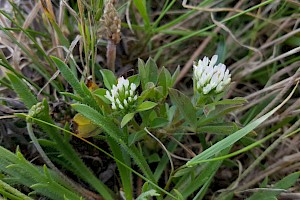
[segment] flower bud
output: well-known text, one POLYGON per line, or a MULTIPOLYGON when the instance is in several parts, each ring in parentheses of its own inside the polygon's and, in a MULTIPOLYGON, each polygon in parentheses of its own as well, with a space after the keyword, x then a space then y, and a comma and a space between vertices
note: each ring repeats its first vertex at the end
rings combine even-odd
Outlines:
POLYGON ((228 70, 224 64, 220 63, 217 66, 216 64, 218 57, 217 55, 214 55, 211 59, 210 61, 208 57, 205 57, 201 60, 198 61, 198 63, 194 62, 194 75, 195 87, 198 92, 205 94, 207 94, 214 90, 215 93, 219 93, 223 91, 226 86, 230 83, 231 79, 231 75, 228 70))
POLYGON ((112 104, 112 109, 117 110, 126 110, 131 109, 135 106, 135 102, 136 102, 138 96, 135 93, 135 89, 136 91, 137 87, 134 83, 130 83, 128 79, 124 79, 124 77, 120 77, 118 80, 118 81, 117 85, 113 85, 112 89, 110 91, 106 91, 106 95, 105 96, 112 104))

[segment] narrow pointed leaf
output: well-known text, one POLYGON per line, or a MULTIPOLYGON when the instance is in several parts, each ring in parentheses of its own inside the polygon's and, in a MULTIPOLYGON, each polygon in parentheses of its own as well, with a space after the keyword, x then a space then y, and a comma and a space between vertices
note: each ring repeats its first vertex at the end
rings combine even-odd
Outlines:
POLYGON ((138 112, 148 110, 153 108, 158 104, 150 101, 146 101, 144 102, 138 106, 136 111, 138 112))
POLYGON ((23 80, 13 74, 9 73, 7 73, 8 76, 14 89, 18 95, 22 100, 28 109, 29 108, 30 108, 38 102, 36 98, 29 89, 28 87, 23 80))
POLYGON ((176 105, 180 112, 183 116, 186 121, 190 123, 191 126, 196 126, 197 122, 196 110, 192 104, 190 98, 185 95, 179 91, 175 89, 170 88, 169 91, 170 96, 173 103, 176 105))
POLYGON ((133 118, 135 113, 130 113, 126 114, 123 118, 121 122, 121 128, 122 128, 133 118))

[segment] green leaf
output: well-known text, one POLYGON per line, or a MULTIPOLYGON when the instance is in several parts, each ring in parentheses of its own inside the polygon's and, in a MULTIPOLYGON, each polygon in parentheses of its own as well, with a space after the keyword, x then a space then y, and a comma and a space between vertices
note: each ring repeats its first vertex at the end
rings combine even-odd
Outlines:
POLYGON ((259 145, 260 145, 267 140, 275 136, 276 132, 273 132, 273 133, 266 136, 260 140, 257 141, 241 149, 225 155, 224 156, 216 157, 207 160, 203 160, 200 162, 209 162, 219 160, 223 160, 237 155, 250 150, 251 149, 259 145))
POLYGON ((226 43, 225 39, 223 35, 220 35, 217 49, 215 55, 218 55, 218 59, 216 64, 220 63, 224 63, 226 56, 227 51, 226 47, 226 43))
POLYGON ((113 85, 116 85, 117 81, 117 80, 114 74, 111 70, 105 69, 100 70, 101 73, 103 78, 104 84, 107 89, 111 90, 113 85))
POLYGON ((151 154, 151 155, 147 157, 148 162, 150 163, 159 162, 161 160, 160 156, 156 153, 155 153, 151 154))
POLYGON ((153 128, 158 128, 167 126, 167 125, 169 122, 167 119, 159 117, 160 118, 156 118, 150 122, 150 127, 153 128))
POLYGON ((261 199, 265 200, 274 199, 278 199, 275 197, 285 190, 289 189, 291 187, 296 183, 299 178, 300 172, 296 172, 291 174, 290 174, 279 181, 271 188, 263 188, 262 191, 260 191, 256 193, 255 193, 250 197, 246 199, 248 200, 252 200, 261 199))
POLYGON ((170 88, 169 91, 170 96, 172 101, 177 107, 184 118, 192 127, 195 127, 197 123, 196 109, 194 107, 189 97, 188 97, 179 91, 175 89, 170 88))
POLYGON ((144 192, 138 197, 137 198, 136 200, 147 200, 150 198, 148 197, 159 196, 161 195, 157 193, 156 190, 152 189, 151 190, 144 192))
POLYGON ((24 81, 23 81, 18 77, 13 74, 9 73, 7 73, 7 75, 9 78, 14 89, 18 95, 21 99, 24 104, 25 104, 27 108, 30 108, 38 102, 36 98, 29 89, 27 85, 26 85, 24 81))
POLYGON ((0 192, 2 188, 3 189, 17 197, 24 200, 33 200, 33 199, 27 196, 19 191, 13 187, 6 183, 1 180, 0 181, 0 192))
POLYGON ((198 127, 197 130, 198 133, 208 133, 222 135, 228 135, 233 133, 239 129, 239 127, 234 123, 223 123, 221 124, 209 124, 205 126, 198 127))
POLYGON ((158 78, 158 68, 155 62, 152 58, 151 58, 150 57, 146 63, 146 65, 140 58, 138 62, 139 73, 141 81, 143 91, 144 89, 145 91, 147 87, 145 86, 149 83, 151 83, 155 86, 157 82, 158 78))
POLYGON ((79 96, 84 97, 85 95, 85 94, 81 86, 81 85, 76 77, 70 69, 63 61, 56 57, 52 56, 51 57, 52 59, 55 63, 57 67, 60 71, 62 75, 66 80, 79 95, 79 96))
POLYGON ((151 109, 157 105, 158 104, 150 101, 146 101, 141 104, 139 105, 138 106, 136 110, 136 112, 139 112, 151 109))
POLYGON ((172 88, 174 84, 175 83, 178 76, 180 72, 180 67, 177 67, 175 71, 172 76, 172 88))
POLYGON ((140 78, 138 74, 131 76, 127 78, 131 84, 132 83, 133 83, 138 87, 140 83, 140 78))
POLYGON ((164 67, 163 67, 159 75, 158 81, 158 85, 162 86, 163 90, 163 94, 166 95, 167 95, 168 89, 172 87, 172 78, 170 72, 164 67))
POLYGON ((92 107, 97 110, 97 111, 102 112, 102 111, 99 106, 97 102, 96 101, 95 97, 86 85, 82 81, 81 86, 85 95, 83 97, 83 103, 84 103, 92 107))
POLYGON ((146 99, 150 99, 151 97, 155 96, 155 92, 156 94, 154 87, 150 88, 146 90, 143 90, 143 91, 139 97, 138 98, 138 102, 141 103, 146 99))
POLYGON ((82 98, 72 93, 66 92, 60 92, 60 94, 61 94, 68 97, 73 98, 71 99, 75 100, 79 102, 83 102, 82 98))
POLYGON ((300 172, 297 172, 293 173, 285 177, 274 185, 275 188, 288 189, 294 185, 297 181, 300 175, 300 172))
POLYGON ((172 122, 174 117, 176 113, 176 106, 171 106, 171 107, 167 109, 167 114, 166 112, 168 120, 170 122, 172 122))
POLYGON ((219 101, 208 104, 207 105, 207 106, 222 105, 238 105, 247 103, 247 100, 245 98, 239 97, 237 97, 233 99, 226 99, 219 101))
POLYGON ((122 119, 121 124, 121 128, 122 128, 134 117, 135 113, 129 113, 125 115, 122 119))
POLYGON ((179 177, 183 176, 187 174, 191 174, 191 172, 195 169, 191 168, 183 168, 179 170, 172 176, 175 177, 179 177))
POLYGON ((145 135, 147 135, 147 132, 144 130, 140 130, 140 131, 130 134, 128 138, 128 145, 130 146, 136 142, 144 138, 145 135))
POLYGON ((138 61, 139 77, 140 75, 141 80, 142 80, 146 77, 145 66, 145 62, 143 60, 139 58, 138 61))
POLYGON ((210 158, 219 152, 228 147, 232 145, 246 135, 253 130, 268 118, 272 115, 286 103, 291 97, 295 90, 298 85, 296 85, 296 86, 290 94, 282 103, 272 110, 266 114, 254 121, 249 124, 243 128, 239 130, 222 140, 218 142, 195 157, 191 160, 186 163, 186 166, 192 166, 202 162, 202 160, 206 160, 210 158))
POLYGON ((197 127, 202 126, 207 124, 218 119, 219 119, 224 116, 228 113, 241 107, 243 105, 239 105, 225 104, 223 105, 218 105, 215 107, 209 107, 207 106, 203 109, 210 109, 208 110, 204 110, 207 116, 204 116, 199 119, 197 123, 197 127))
POLYGON ((93 92, 94 95, 98 97, 103 101, 108 104, 112 103, 105 97, 106 93, 107 90, 103 88, 99 88, 97 89, 93 92))
POLYGON ((91 93, 87 87, 84 83, 81 84, 78 80, 77 78, 71 70, 63 61, 56 57, 52 56, 51 57, 52 59, 55 63, 60 71, 62 75, 66 80, 72 87, 79 96, 83 99, 83 103, 85 103, 94 108, 98 110, 100 110, 95 99, 93 97, 91 93))
POLYGON ((180 192, 178 190, 174 189, 174 193, 175 192, 177 196, 175 197, 177 197, 176 200, 184 200, 184 198, 180 192))
POLYGON ((99 126, 111 137, 127 152, 129 153, 136 163, 139 166, 146 176, 149 179, 155 183, 155 180, 153 176, 152 172, 147 163, 144 157, 138 149, 134 146, 128 147, 127 142, 123 141, 120 137, 122 134, 121 130, 108 118, 105 117, 94 109, 86 105, 80 104, 73 104, 72 107, 94 123, 99 126))
POLYGON ((132 184, 131 171, 126 167, 120 163, 120 162, 124 163, 126 163, 129 167, 131 164, 130 155, 126 152, 123 151, 123 150, 118 144, 112 137, 107 137, 107 141, 113 153, 114 157, 120 161, 116 163, 118 167, 118 169, 121 179, 123 187, 123 190, 125 194, 126 199, 132 199, 132 188, 133 190, 132 184))
POLYGON ((145 66, 145 67, 147 74, 147 82, 151 82, 155 84, 156 85, 158 78, 158 68, 155 61, 151 58, 149 58, 146 63, 145 66))

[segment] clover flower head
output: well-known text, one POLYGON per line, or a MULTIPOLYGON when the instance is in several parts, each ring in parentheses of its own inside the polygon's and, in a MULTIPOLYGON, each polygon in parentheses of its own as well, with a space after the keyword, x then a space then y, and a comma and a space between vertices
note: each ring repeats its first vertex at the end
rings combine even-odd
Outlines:
POLYGON ((109 92, 107 89, 105 97, 110 101, 112 105, 112 109, 117 110, 123 110, 128 109, 134 106, 135 102, 136 101, 138 96, 135 93, 137 87, 134 83, 130 83, 128 79, 124 79, 123 75, 122 77, 119 78, 118 81, 117 85, 113 85, 112 89, 109 92))
POLYGON ((194 70, 194 74, 195 86, 197 90, 198 91, 204 94, 207 94, 212 91, 215 91, 215 93, 219 93, 223 91, 226 86, 230 83, 231 79, 231 75, 228 70, 224 64, 220 63, 217 65, 215 65, 217 61, 218 57, 217 55, 214 55, 211 59, 210 61, 208 57, 204 57, 202 60, 200 59, 197 64, 195 61, 193 66, 194 70))

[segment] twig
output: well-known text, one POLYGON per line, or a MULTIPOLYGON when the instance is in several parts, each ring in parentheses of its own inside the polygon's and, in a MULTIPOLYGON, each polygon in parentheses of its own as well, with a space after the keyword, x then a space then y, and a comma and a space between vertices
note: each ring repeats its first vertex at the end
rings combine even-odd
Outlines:
POLYGON ((274 58, 271 58, 254 67, 250 68, 245 68, 243 71, 236 75, 236 79, 239 79, 248 75, 249 74, 253 73, 253 72, 258 70, 270 64, 280 60, 284 58, 295 54, 299 52, 300 52, 300 47, 297 47, 293 49, 274 58))
POLYGON ((292 77, 292 78, 284 87, 276 97, 261 111, 253 120, 255 120, 259 118, 261 116, 268 112, 277 102, 281 100, 281 99, 291 87, 294 83, 297 77, 298 78, 300 74, 300 67, 296 72, 292 77))

